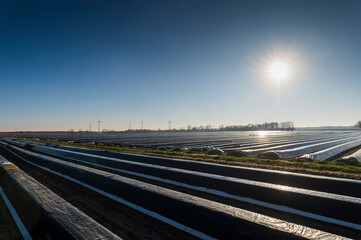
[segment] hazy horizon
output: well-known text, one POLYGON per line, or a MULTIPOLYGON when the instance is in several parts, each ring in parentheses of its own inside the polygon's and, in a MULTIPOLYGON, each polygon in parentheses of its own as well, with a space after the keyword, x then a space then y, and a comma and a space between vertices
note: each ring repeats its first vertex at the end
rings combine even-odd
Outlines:
MULTIPOLYGON (((295 130, 310 129, 334 130, 337 129, 343 130, 350 129, 358 129, 355 125, 351 125, 349 126, 312 126, 308 127, 300 126, 295 126, 295 130)), ((85 132, 89 131, 89 127, 88 129, 84 128, 85 129, 65 129, 55 130, 51 129, 39 130, 22 130, 4 131, 0 131, 0 133, 13 132, 68 132, 73 131, 76 133, 80 131, 85 132)), ((120 131, 127 131, 130 129, 115 129, 103 128, 100 130, 104 131, 109 130, 122 132, 120 131)), ((166 131, 170 130, 166 127, 162 128, 160 128, 154 129, 144 128, 143 130, 147 131, 148 130, 154 130, 166 131)), ((180 126, 182 127, 172 128, 172 132, 175 128, 175 130, 187 130, 187 126, 180 126)), ((92 127, 92 132, 94 133, 98 133, 97 126, 93 127, 95 128, 92 127)), ((140 127, 136 127, 131 129, 132 131, 137 130, 141 130, 140 127)), ((219 126, 212 126, 212 129, 219 129, 219 126)), ((194 126, 196 125, 190 125, 193 127, 198 127, 202 126, 204 127, 207 125, 194 126)), ((245 131, 243 130, 231 130, 234 131, 245 131)), ((251 132, 256 130, 249 130, 251 132)), ((263 130, 258 130, 261 131, 265 131, 263 130)), ((233 125, 228 125, 231 126, 233 125)), ((282 131, 284 130, 279 130, 282 131)))
POLYGON ((172 128, 206 125, 235 125, 252 123, 293 121, 296 127, 335 126, 351 126, 361 119, 361 24, 361 2, 356 0, 336 1, 205 1, 201 0, 163 1, 27 1, 4 1, 0 3, 0 32, 1 65, 0 78, 2 93, 0 97, 1 103, 0 131, 89 130, 90 120, 93 130, 97 130, 97 119, 102 120, 101 129, 127 130, 131 121, 131 129, 140 129, 140 121, 144 121, 144 129, 168 129, 168 121, 172 121, 172 128), (265 70, 271 63, 281 59, 287 66, 287 78, 283 81, 272 81, 265 76, 265 70))

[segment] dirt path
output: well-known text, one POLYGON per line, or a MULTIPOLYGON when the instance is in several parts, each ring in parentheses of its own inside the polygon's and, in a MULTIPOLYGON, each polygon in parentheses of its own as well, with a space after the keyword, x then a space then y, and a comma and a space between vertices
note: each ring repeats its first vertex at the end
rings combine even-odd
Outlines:
POLYGON ((16 225, 5 203, 1 197, 0 195, 0 239, 5 240, 23 239, 21 234, 16 225))

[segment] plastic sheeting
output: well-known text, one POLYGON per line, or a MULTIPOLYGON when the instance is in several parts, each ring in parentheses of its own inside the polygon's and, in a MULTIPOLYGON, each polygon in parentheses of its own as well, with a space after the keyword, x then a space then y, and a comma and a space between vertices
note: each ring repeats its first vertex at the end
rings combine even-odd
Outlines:
MULTIPOLYGON (((36 239, 98 239, 121 239, 114 234, 77 209, 41 184, 20 170, 6 172, 0 176, 0 183, 9 199, 19 215, 30 234, 36 239)), ((0 158, 0 162, 3 166, 9 164, 4 158, 0 158)))
MULTIPOLYGON (((136 154, 124 153, 98 150, 82 148, 56 145, 49 149, 55 150, 59 149, 73 152, 84 153, 99 156, 114 158, 122 160, 129 160, 133 162, 145 163, 175 168, 195 171, 245 179, 284 185, 295 187, 310 189, 318 191, 327 192, 357 197, 361 197, 361 192, 353 190, 361 187, 361 181, 357 180, 330 177, 296 173, 272 170, 217 164, 190 160, 168 158, 155 156, 148 156, 136 154)), ((50 148, 39 148, 40 150, 48 149, 50 148)))
POLYGON ((15 145, 19 147, 24 147, 29 143, 27 143, 24 141, 19 141, 11 139, 3 139, 3 141, 9 144, 11 144, 15 145))
MULTIPOLYGON (((117 170, 129 174, 140 176, 159 181, 186 187, 206 191, 215 190, 232 196, 235 198, 255 204, 255 201, 246 200, 250 198, 259 201, 263 201, 257 204, 264 206, 269 203, 278 205, 277 209, 284 209, 284 211, 300 214, 304 216, 310 216, 308 212, 327 217, 360 224, 361 222, 358 216, 353 210, 361 207, 361 199, 333 194, 314 191, 310 190, 253 181, 192 171, 178 169, 142 163, 137 163, 129 161, 74 152, 39 146, 32 148, 43 153, 50 154, 57 156, 67 157, 71 159, 86 162, 90 164, 96 164, 109 167, 113 170, 117 170), (335 210, 342 207, 345 213, 335 210), (297 208, 297 212, 292 210, 297 208), (283 206, 287 206, 286 210, 283 206)), ((312 218, 321 219, 323 218, 315 216, 312 218)), ((346 222, 344 225, 349 226, 346 222)))
POLYGON ((250 149, 243 150, 247 155, 254 156, 260 153, 266 152, 268 151, 272 151, 292 149, 297 149, 301 147, 312 146, 318 146, 323 144, 327 144, 329 142, 335 142, 345 140, 343 139, 339 139, 331 141, 330 141, 326 139, 321 139, 323 140, 316 140, 300 142, 295 143, 281 144, 271 147, 260 148, 252 149, 248 150, 250 149), (315 145, 318 144, 320 145, 315 145))
POLYGON ((361 149, 360 149, 354 153, 343 158, 344 159, 349 159, 358 160, 356 161, 361 162, 361 149))
POLYGON ((94 190, 101 189, 104 193, 119 197, 123 200, 136 205, 165 217, 173 220, 214 237, 222 239, 230 239, 236 236, 239 238, 245 237, 249 239, 259 239, 265 236, 269 239, 292 238, 329 239, 340 239, 341 237, 314 229, 244 210, 171 190, 106 172, 64 161, 50 157, 44 156, 14 147, 20 152, 35 160, 36 164, 42 165, 44 170, 55 172, 59 172, 61 176, 80 184, 87 184, 88 187, 94 190))
POLYGON ((278 154, 281 158, 289 158, 302 156, 302 155, 328 148, 336 146, 340 144, 348 143, 358 139, 355 137, 351 137, 353 138, 347 138, 345 139, 328 141, 320 143, 315 144, 307 145, 300 147, 291 149, 283 150, 270 151, 270 152, 274 152, 278 154))
POLYGON ((344 143, 330 148, 319 151, 314 153, 304 155, 301 157, 308 158, 315 160, 325 160, 331 157, 348 150, 354 147, 361 145, 361 138, 350 142, 348 142, 344 143))

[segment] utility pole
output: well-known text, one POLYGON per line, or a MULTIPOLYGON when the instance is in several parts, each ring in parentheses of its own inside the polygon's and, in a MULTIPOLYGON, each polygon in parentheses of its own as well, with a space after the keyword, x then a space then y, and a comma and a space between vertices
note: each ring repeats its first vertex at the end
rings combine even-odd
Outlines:
POLYGON ((98 132, 100 132, 100 124, 102 121, 101 122, 98 118, 98 132))
POLYGON ((140 120, 141 126, 141 130, 143 130, 143 121, 144 123, 143 119, 141 122, 140 120))
POLYGON ((89 124, 90 128, 89 127, 89 132, 93 131, 92 130, 92 122, 90 120, 89 124))
POLYGON ((128 129, 130 132, 131 128, 131 122, 129 122, 129 129, 128 129))
POLYGON ((168 121, 168 130, 171 131, 172 127, 171 128, 172 122, 173 121, 168 121))

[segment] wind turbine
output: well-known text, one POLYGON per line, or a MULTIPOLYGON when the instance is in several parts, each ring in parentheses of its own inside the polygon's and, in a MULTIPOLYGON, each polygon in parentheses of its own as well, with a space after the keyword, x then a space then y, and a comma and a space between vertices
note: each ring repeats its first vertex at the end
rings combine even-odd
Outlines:
POLYGON ((168 130, 171 131, 171 129, 172 121, 168 121, 168 130))
POLYGON ((98 118, 98 132, 100 132, 100 124, 102 121, 101 122, 98 118))

